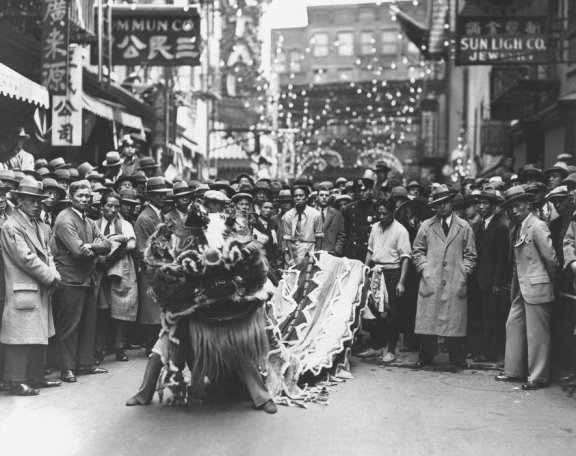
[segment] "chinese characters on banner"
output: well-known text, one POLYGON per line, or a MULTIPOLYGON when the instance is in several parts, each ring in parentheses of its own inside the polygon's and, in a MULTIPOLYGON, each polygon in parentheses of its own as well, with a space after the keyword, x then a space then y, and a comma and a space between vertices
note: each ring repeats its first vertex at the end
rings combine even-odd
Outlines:
POLYGON ((502 17, 477 17, 459 16, 457 23, 457 42, 456 61, 457 65, 533 64, 544 64, 549 60, 548 43, 549 38, 546 32, 546 18, 537 16, 519 17, 506 16, 502 17))
POLYGON ((41 45, 42 67, 41 75, 42 83, 50 92, 51 94, 64 95, 66 91, 68 46, 69 39, 68 34, 68 4, 69 0, 43 0, 42 19, 43 24, 41 45))
POLYGON ((78 45, 71 45, 69 52, 69 63, 68 86, 67 95, 52 95, 52 146, 82 146, 82 109, 83 105, 82 98, 82 48, 78 45))
POLYGON ((112 59, 113 65, 149 65, 166 66, 199 65, 200 49, 200 17, 197 9, 165 6, 161 8, 143 7, 134 8, 121 5, 114 5, 112 11, 112 28, 113 38, 112 59))

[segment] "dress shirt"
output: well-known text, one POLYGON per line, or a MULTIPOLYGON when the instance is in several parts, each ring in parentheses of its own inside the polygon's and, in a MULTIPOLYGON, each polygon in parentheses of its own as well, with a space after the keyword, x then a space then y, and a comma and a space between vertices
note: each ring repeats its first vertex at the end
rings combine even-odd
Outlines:
POLYGON ((486 230, 488 227, 490 223, 494 216, 494 214, 492 214, 492 215, 485 219, 483 219, 484 229, 486 230))
POLYGON ((300 215, 295 208, 288 211, 283 218, 283 227, 284 239, 287 240, 314 243, 317 238, 321 238, 324 236, 323 231, 323 225, 319 211, 307 205, 301 214, 299 234, 296 232, 298 223, 299 215, 300 215))
POLYGON ((115 231, 115 226, 114 219, 113 219, 109 221, 105 219, 106 218, 102 218, 102 222, 100 228, 100 230, 104 235, 106 226, 110 221, 110 223, 108 235, 111 235, 116 234, 115 231))

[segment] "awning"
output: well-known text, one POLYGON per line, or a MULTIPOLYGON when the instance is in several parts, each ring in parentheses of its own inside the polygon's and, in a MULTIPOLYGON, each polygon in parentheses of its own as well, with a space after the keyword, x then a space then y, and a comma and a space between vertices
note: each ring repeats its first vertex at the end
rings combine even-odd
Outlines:
POLYGON ((126 127, 142 131, 143 127, 142 119, 139 117, 122 111, 124 106, 104 100, 92 97, 84 93, 82 96, 83 98, 84 109, 89 111, 98 116, 108 120, 122 124, 126 127))
POLYGON ((0 63, 0 94, 32 104, 41 106, 45 108, 49 108, 49 93, 46 88, 28 79, 5 65, 0 63))

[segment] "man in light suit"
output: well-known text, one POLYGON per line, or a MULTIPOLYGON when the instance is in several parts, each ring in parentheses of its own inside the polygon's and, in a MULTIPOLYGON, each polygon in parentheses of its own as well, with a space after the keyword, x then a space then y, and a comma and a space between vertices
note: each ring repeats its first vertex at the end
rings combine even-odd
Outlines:
MULTIPOLYGON (((163 177, 150 177, 147 182, 147 194, 149 202, 137 219, 134 228, 136 236, 137 248, 139 254, 139 258, 144 258, 144 252, 146 248, 148 239, 155 231, 158 225, 164 222, 165 218, 162 209, 166 200, 168 191, 163 177)), ((151 278, 151 274, 148 270, 147 266, 142 260, 140 265, 141 271, 139 285, 139 302, 138 319, 139 323, 143 325, 145 334, 147 354, 150 354, 153 346, 157 340, 159 335, 161 320, 161 308, 147 293, 151 278)))
POLYGON ((521 387, 525 390, 532 390, 546 387, 549 377, 551 350, 550 324, 551 306, 555 296, 553 284, 557 274, 558 265, 548 226, 532 213, 533 195, 525 192, 522 186, 515 186, 507 190, 502 207, 506 209, 511 220, 517 226, 512 230, 511 241, 513 271, 511 292, 512 302, 510 313, 506 325, 505 371, 494 378, 498 381, 514 381, 523 382, 527 376, 527 380, 521 387))
POLYGON ((326 187, 320 187, 318 194, 318 204, 317 208, 320 212, 323 224, 324 234, 322 240, 320 249, 325 250, 334 255, 339 257, 343 255, 346 239, 344 224, 344 219, 342 213, 328 204, 330 196, 330 190, 326 187))
POLYGON ((29 396, 38 395, 38 388, 60 386, 61 382, 44 379, 44 356, 49 337, 55 333, 50 303, 50 294, 60 285, 61 277, 55 267, 48 245, 49 227, 43 223, 37 221, 42 207, 41 202, 44 197, 42 190, 42 184, 31 177, 26 177, 21 181, 18 191, 12 192, 18 202, 18 207, 3 225, 0 240, 6 285, 6 302, 2 317, 2 329, 0 340, 5 346, 6 361, 3 379, 10 384, 10 390, 13 395, 29 396))

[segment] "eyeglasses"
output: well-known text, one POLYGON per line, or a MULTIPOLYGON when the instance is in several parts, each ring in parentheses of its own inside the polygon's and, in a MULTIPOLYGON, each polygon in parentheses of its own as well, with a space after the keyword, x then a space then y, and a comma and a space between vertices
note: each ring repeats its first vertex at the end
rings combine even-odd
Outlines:
POLYGON ((43 194, 47 196, 56 198, 58 196, 58 192, 52 190, 48 190, 43 192, 43 194))

